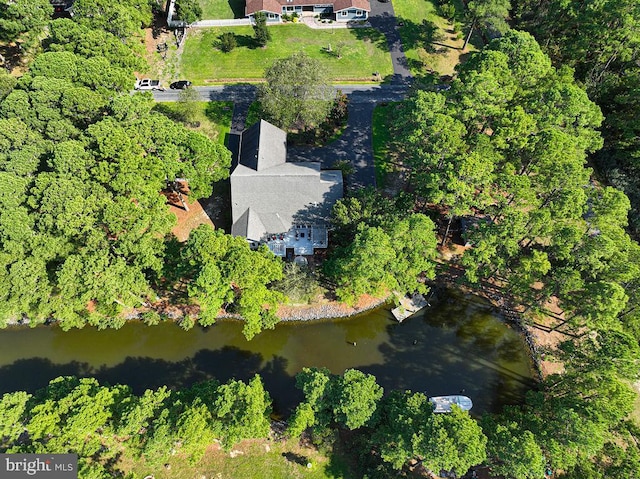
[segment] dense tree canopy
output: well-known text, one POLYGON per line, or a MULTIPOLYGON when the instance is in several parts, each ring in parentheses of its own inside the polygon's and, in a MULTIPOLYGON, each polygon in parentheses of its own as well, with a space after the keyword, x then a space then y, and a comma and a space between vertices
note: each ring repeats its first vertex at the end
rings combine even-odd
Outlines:
POLYGON ((477 218, 465 235, 474 245, 463 258, 467 278, 472 281, 497 275, 508 278, 510 291, 526 303, 540 304, 553 294, 571 314, 574 324, 611 324, 624 308, 629 295, 625 291, 638 276, 637 266, 622 268, 621 264, 634 265, 638 248, 624 231, 629 204, 624 196, 615 190, 590 183, 591 170, 586 167, 586 155, 602 146, 602 141, 596 129, 602 121, 602 114, 564 68, 556 70, 531 36, 525 33, 510 31, 463 64, 453 88, 445 94, 419 92, 400 109, 396 133, 416 191, 427 203, 447 212, 449 225, 455 216, 473 215, 477 218), (532 289, 535 282, 541 282, 544 288, 532 289))
POLYGON ((401 294, 428 291, 425 280, 435 278, 436 237, 432 220, 424 215, 410 212, 404 197, 393 200, 386 199, 380 194, 365 190, 351 197, 338 201, 334 208, 332 221, 336 228, 333 236, 341 246, 337 248, 325 265, 325 273, 337 284, 336 293, 341 300, 354 303, 361 294, 379 294, 389 291, 395 291, 401 294))
POLYGON ((266 328, 272 328, 278 320, 275 314, 278 302, 283 299, 282 294, 267 287, 271 282, 281 279, 283 270, 282 261, 271 253, 265 245, 255 251, 251 250, 245 238, 225 234, 206 225, 202 225, 192 232, 182 252, 183 267, 187 278, 193 278, 188 287, 189 296, 197 299, 200 309, 200 324, 209 325, 213 323, 223 305, 241 315, 245 322, 243 333, 249 339, 266 328))
POLYGON ((210 196, 213 182, 227 175, 230 162, 229 152, 203 135, 190 131, 151 111, 151 97, 140 95, 118 97, 117 91, 129 90, 133 77, 129 68, 112 65, 91 47, 86 51, 91 57, 69 51, 53 51, 40 54, 16 87, 0 103, 0 160, 2 197, 7 206, 0 215, 3 286, 0 290, 2 323, 24 316, 34 325, 54 317, 64 328, 79 327, 87 323, 102 327, 122 325, 123 319, 117 315, 122 308, 139 305, 151 294, 151 282, 159 279, 163 269, 164 239, 175 221, 161 193, 169 179, 188 178, 192 199, 210 196))
POLYGON ((199 2, 196 0, 178 0, 175 5, 176 7, 176 15, 178 19, 183 21, 189 24, 196 22, 202 18, 202 9, 199 2))
POLYGON ((0 41, 9 42, 20 40, 29 43, 41 35, 53 12, 53 8, 49 0, 0 0, 0 41))
POLYGON ((103 386, 92 378, 61 377, 51 381, 47 388, 31 395, 21 392, 5 394, 0 401, 0 451, 12 453, 76 453, 79 457, 79 477, 106 479, 124 476, 117 459, 125 453, 131 460, 144 456, 148 464, 159 467, 178 451, 195 463, 203 457, 206 448, 217 438, 226 449, 245 438, 266 438, 270 430, 268 417, 271 409, 271 401, 258 376, 246 383, 234 380, 222 385, 212 381, 197 384, 176 392, 169 391, 166 387, 146 391, 140 396, 136 395, 126 386, 103 386))
POLYGON ((130 40, 132 36, 139 34, 141 28, 152 24, 152 3, 148 0, 125 0, 114 2, 107 0, 76 0, 73 6, 74 20, 93 29, 106 31, 114 35, 123 41, 130 40))

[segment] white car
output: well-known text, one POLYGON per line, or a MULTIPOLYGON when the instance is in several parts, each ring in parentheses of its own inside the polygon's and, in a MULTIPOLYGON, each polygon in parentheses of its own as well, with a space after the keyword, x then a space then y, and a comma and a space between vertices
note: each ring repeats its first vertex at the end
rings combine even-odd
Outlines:
POLYGON ((165 87, 160 84, 162 83, 158 80, 144 79, 137 79, 134 88, 136 90, 154 90, 165 91, 165 87))

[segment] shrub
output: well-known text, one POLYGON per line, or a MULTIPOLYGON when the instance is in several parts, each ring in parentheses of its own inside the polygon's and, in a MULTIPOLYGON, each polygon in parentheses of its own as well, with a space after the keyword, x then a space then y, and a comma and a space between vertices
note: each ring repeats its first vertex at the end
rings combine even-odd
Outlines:
POLYGON ((219 48, 222 52, 227 53, 232 51, 237 45, 237 41, 235 36, 233 32, 224 32, 219 38, 219 48))
POLYGON ((143 312, 140 316, 140 317, 145 324, 149 326, 151 326, 159 324, 161 320, 161 316, 160 315, 157 311, 153 310, 143 312))
POLYGON ((439 6, 439 14, 444 18, 450 21, 454 19, 456 14, 456 10, 454 6, 450 3, 446 3, 439 6))

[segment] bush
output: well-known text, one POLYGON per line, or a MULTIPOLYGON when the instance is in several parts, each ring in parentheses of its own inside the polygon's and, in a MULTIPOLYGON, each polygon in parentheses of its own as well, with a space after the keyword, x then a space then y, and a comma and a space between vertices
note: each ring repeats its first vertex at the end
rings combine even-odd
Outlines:
POLYGON ((446 3, 439 6, 439 14, 444 18, 450 21, 454 19, 456 14, 456 10, 454 6, 450 3, 446 3))
POLYGON ((219 48, 222 52, 227 53, 231 52, 237 45, 237 41, 235 36, 233 32, 226 32, 219 36, 219 48))
POLYGON ((176 3, 176 14, 177 18, 184 21, 188 24, 194 23, 202 18, 202 9, 199 4, 197 0, 178 0, 176 3))
POLYGON ((159 324, 161 320, 161 316, 160 315, 157 311, 153 310, 143 312, 140 316, 141 320, 147 325, 149 326, 153 326, 159 324))

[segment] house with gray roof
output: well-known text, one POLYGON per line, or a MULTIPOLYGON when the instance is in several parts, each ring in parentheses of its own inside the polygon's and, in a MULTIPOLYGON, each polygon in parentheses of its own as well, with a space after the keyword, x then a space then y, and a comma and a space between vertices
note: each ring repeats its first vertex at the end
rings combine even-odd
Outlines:
POLYGON ((360 20, 366 20, 371 9, 369 0, 329 0, 322 2, 314 2, 307 0, 246 0, 245 9, 245 16, 252 18, 255 13, 261 11, 265 13, 268 22, 282 22, 282 15, 291 15, 295 13, 299 16, 307 14, 324 16, 336 21, 341 22, 360 20))
POLYGON ((286 133, 263 119, 244 131, 241 135, 238 159, 230 177, 232 210, 232 235, 245 237, 254 246, 265 243, 275 255, 281 256, 294 255, 312 255, 315 249, 328 247, 327 223, 333 204, 343 196, 343 182, 341 170, 321 170, 319 162, 286 162, 286 133))

